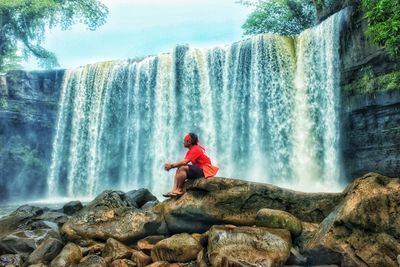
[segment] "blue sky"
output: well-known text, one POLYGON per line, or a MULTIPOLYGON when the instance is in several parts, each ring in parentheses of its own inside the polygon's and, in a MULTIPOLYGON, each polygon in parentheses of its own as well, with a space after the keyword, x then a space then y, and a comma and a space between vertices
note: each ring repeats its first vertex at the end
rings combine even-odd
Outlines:
MULTIPOLYGON (((227 44, 240 40, 244 36, 241 26, 250 12, 251 8, 235 3, 236 0, 109 0, 100 0, 109 7, 109 15, 106 24, 94 31, 88 31, 84 25, 75 25, 70 31, 62 31, 58 29, 53 29, 48 31, 44 45, 49 50, 55 52, 62 68, 72 68, 91 63, 108 60, 131 58, 162 53, 171 51, 176 44, 188 44, 193 47, 211 47, 216 45, 227 44)), ((32 61, 24 66, 29 69, 38 68, 32 61)))

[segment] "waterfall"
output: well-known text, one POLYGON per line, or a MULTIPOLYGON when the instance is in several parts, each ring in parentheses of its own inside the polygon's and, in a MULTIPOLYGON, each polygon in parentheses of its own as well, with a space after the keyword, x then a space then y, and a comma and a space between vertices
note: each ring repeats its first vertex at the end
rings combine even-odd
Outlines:
POLYGON ((338 190, 340 186, 339 127, 338 113, 339 85, 339 32, 343 10, 314 28, 305 31, 295 38, 283 37, 270 34, 259 35, 230 45, 205 49, 177 46, 173 52, 145 58, 98 63, 67 71, 62 89, 51 164, 48 179, 49 196, 90 197, 106 189, 120 189, 125 191, 143 187, 158 195, 172 186, 173 172, 168 173, 162 168, 165 162, 174 162, 183 158, 185 152, 182 139, 186 132, 196 132, 215 165, 221 167, 218 175, 274 184, 309 191, 325 191, 338 190))

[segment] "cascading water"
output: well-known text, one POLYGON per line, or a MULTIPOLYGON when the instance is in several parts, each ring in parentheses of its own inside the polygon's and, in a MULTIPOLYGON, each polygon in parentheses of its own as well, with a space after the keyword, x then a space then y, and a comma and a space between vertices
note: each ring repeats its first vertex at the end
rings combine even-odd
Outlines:
POLYGON ((216 165, 220 167, 219 175, 275 184, 308 191, 319 190, 329 191, 338 189, 340 177, 338 103, 339 84, 338 49, 342 11, 328 19, 317 27, 304 32, 296 39, 267 34, 241 41, 229 46, 202 50, 181 46, 176 47, 173 53, 136 60, 117 61, 94 64, 67 71, 62 91, 58 120, 48 181, 49 196, 92 196, 107 188, 126 190, 145 187, 157 195, 171 187, 173 174, 163 171, 163 163, 181 159, 185 152, 182 142, 183 135, 187 132, 196 132, 216 165))

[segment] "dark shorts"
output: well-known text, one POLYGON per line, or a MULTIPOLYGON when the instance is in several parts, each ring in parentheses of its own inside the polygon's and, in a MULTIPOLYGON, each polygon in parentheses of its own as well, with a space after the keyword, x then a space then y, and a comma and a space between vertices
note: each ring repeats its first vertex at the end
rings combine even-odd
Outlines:
POLYGON ((202 169, 198 167, 190 165, 188 165, 189 169, 187 175, 187 179, 195 179, 199 178, 204 177, 204 174, 202 169))

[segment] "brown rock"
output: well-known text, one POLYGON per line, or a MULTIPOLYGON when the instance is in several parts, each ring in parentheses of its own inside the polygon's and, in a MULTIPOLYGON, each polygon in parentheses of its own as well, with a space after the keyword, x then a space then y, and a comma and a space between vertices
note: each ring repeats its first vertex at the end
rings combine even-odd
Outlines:
POLYGON ((161 241, 156 244, 151 252, 151 257, 154 262, 160 261, 177 262, 185 262, 197 259, 197 254, 201 251, 202 247, 199 242, 190 235, 186 233, 182 234, 178 234, 170 237, 161 241))
POLYGON ((42 263, 36 263, 38 264, 34 264, 27 266, 30 267, 46 267, 48 266, 42 263))
POLYGON ((325 220, 321 224, 315 236, 305 245, 304 252, 308 257, 308 264, 336 264, 344 266, 396 266, 398 263, 396 258, 400 253, 400 245, 399 241, 400 233, 400 179, 389 178, 375 173, 370 173, 356 180, 345 189, 345 198, 325 220))
POLYGON ((198 266, 201 267, 205 267, 209 266, 207 264, 206 256, 207 257, 205 252, 203 248, 198 254, 197 257, 196 261, 198 266))
POLYGON ((136 267, 136 265, 133 261, 126 259, 120 259, 113 261, 110 265, 110 267, 136 267))
POLYGON ((168 267, 170 266, 169 262, 165 261, 158 261, 146 266, 147 267, 168 267))
POLYGON ((104 248, 102 253, 102 257, 109 263, 114 261, 118 259, 130 259, 132 255, 132 254, 135 250, 131 248, 112 238, 109 238, 104 248))
POLYGON ((265 208, 261 209, 257 212, 256 219, 256 225, 258 226, 272 228, 277 228, 286 229, 290 231, 294 236, 300 235, 302 231, 302 226, 301 221, 291 214, 287 212, 279 210, 269 209, 265 208))
POLYGON ((68 243, 62 250, 57 257, 52 260, 50 264, 50 267, 62 267, 74 265, 78 264, 82 258, 82 253, 80 247, 73 243, 68 243))
POLYGON ((271 185, 218 177, 210 179, 201 179, 191 180, 186 183, 186 192, 182 197, 165 201, 154 207, 152 210, 163 214, 169 230, 171 233, 192 232, 202 233, 206 231, 214 224, 232 224, 246 226, 250 226, 255 224, 257 212, 263 208, 267 208, 279 210, 283 210, 292 214, 302 221, 311 222, 321 222, 343 198, 343 194, 333 193, 305 193, 281 188, 271 185))
POLYGON ((63 247, 63 243, 59 240, 54 238, 48 238, 39 245, 30 255, 26 261, 25 265, 30 265, 40 263, 47 263, 54 259, 56 257, 63 247))
POLYGON ((76 267, 107 267, 108 265, 106 261, 101 257, 97 255, 89 255, 85 257, 84 257, 76 267))
POLYGON ((139 251, 134 251, 132 254, 131 260, 136 263, 136 264, 138 267, 142 267, 147 265, 151 263, 152 261, 151 257, 144 253, 145 252, 139 251))
POLYGON ((137 242, 137 248, 141 250, 150 255, 150 253, 156 243, 166 238, 165 236, 161 235, 158 235, 154 236, 149 236, 142 239, 137 242))
POLYGON ((61 232, 67 239, 76 242, 83 239, 106 240, 111 237, 122 242, 133 242, 149 235, 166 234, 166 228, 165 222, 160 214, 150 211, 144 211, 136 208, 123 192, 117 191, 105 191, 94 200, 81 210, 75 213, 62 227, 61 232))
POLYGON ((209 230, 208 251, 209 259, 212 266, 282 266, 287 260, 290 254, 291 242, 290 231, 283 229, 274 229, 259 227, 244 227, 228 228, 224 226, 214 226, 209 230))
POLYGON ((89 246, 90 247, 85 247, 81 248, 82 252, 82 253, 84 256, 88 255, 97 254, 101 254, 105 246, 105 244, 103 243, 96 243, 89 246))

